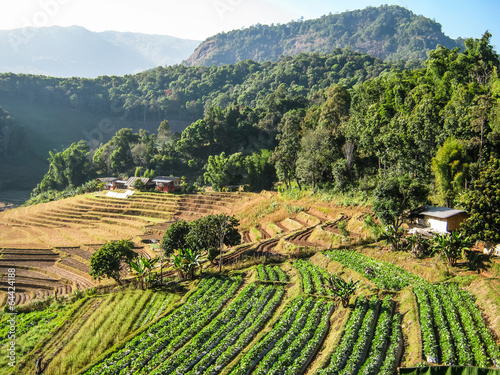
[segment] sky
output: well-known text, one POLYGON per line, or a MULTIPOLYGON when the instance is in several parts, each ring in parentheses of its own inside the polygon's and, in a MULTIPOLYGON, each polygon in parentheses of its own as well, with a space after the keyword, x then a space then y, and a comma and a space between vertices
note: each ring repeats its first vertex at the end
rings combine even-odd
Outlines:
POLYGON ((203 40, 217 33, 250 26, 256 24, 286 23, 292 20, 317 18, 325 14, 341 12, 386 4, 403 6, 414 12, 435 20, 442 25, 444 33, 452 38, 469 37, 479 38, 487 29, 493 34, 492 43, 495 47, 500 45, 500 23, 496 20, 500 12, 500 1, 496 0, 402 0, 389 1, 361 0, 177 0, 19 0, 15 1, 3 0, 0 3, 0 29, 6 30, 30 26, 42 27, 55 25, 64 26, 78 25, 93 31, 104 31, 109 30, 138 32, 152 34, 168 35, 186 39, 203 40))

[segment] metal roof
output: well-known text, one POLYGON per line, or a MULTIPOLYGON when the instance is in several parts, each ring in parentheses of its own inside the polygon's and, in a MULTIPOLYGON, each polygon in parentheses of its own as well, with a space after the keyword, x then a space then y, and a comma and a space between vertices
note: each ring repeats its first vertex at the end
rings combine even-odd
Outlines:
POLYGON ((158 177, 154 177, 152 181, 156 183, 168 183, 181 179, 180 177, 174 177, 160 176, 156 176, 158 177))
POLYGON ((119 179, 115 178, 117 177, 102 177, 104 178, 100 178, 96 179, 102 182, 111 182, 119 179))
POLYGON ((134 182, 139 179, 145 184, 148 184, 150 182, 150 178, 140 177, 130 177, 126 182, 125 184, 128 186, 133 186, 134 182))
POLYGON ((427 216, 444 219, 463 213, 465 213, 465 211, 443 207, 426 207, 426 209, 418 213, 421 215, 427 216))

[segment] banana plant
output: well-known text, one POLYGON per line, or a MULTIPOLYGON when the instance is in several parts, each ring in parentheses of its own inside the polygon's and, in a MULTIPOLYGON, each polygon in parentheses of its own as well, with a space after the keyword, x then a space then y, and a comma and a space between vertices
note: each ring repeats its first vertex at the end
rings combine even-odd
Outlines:
POLYGON ((358 280, 354 282, 352 279, 352 277, 347 281, 333 274, 330 274, 330 278, 331 290, 333 294, 339 297, 344 308, 348 307, 350 298, 355 292, 357 288, 358 280))
POLYGON ((468 246, 470 246, 470 241, 469 237, 465 237, 462 233, 453 232, 450 234, 438 234, 434 236, 433 241, 433 248, 443 256, 447 261, 450 266, 454 266, 459 258, 462 258, 465 251, 469 250, 468 246))
POLYGON ((200 253, 191 249, 187 248, 188 249, 179 249, 176 254, 173 254, 171 258, 171 263, 176 270, 178 274, 180 279, 189 279, 193 278, 196 269, 200 267, 200 263, 201 259, 200 253))
POLYGON ((141 289, 145 289, 151 282, 151 277, 153 269, 158 261, 159 261, 159 257, 149 259, 143 256, 140 256, 131 261, 130 264, 131 268, 135 271, 137 279, 140 283, 141 289))

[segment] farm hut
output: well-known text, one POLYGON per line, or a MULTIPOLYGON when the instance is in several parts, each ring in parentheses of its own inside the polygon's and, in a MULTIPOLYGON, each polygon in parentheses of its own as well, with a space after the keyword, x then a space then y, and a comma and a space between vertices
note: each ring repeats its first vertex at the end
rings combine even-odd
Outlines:
POLYGON ((153 178, 152 182, 156 184, 156 188, 158 191, 165 192, 172 192, 179 191, 181 190, 182 178, 178 177, 177 177, 156 176, 158 177, 153 178))
POLYGON ((105 188, 109 190, 113 190, 112 187, 114 186, 114 182, 118 180, 118 178, 114 177, 105 177, 103 178, 97 178, 96 181, 98 181, 102 183, 105 183, 105 188))
POLYGON ((117 179, 117 180, 112 181, 110 188, 110 190, 122 189, 126 189, 126 181, 117 179))
POLYGON ((468 216, 468 215, 465 211, 443 207, 439 207, 423 206, 412 213, 413 218, 417 218, 417 225, 427 228, 431 231, 441 233, 448 233, 459 229, 460 225, 468 216))
POLYGON ((135 184, 137 180, 141 180, 143 182, 146 189, 150 189, 153 188, 154 184, 151 180, 150 178, 142 177, 130 177, 125 183, 125 187, 128 189, 134 189, 134 184, 135 184))

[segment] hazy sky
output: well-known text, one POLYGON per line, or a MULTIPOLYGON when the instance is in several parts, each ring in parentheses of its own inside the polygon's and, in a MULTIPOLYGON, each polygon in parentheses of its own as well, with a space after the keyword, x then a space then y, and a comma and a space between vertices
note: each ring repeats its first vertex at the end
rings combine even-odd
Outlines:
POLYGON ((20 0, 16 1, 2 0, 0 4, 0 29, 12 29, 30 25, 38 27, 56 25, 66 26, 78 25, 94 31, 116 30, 168 35, 184 38, 202 40, 219 32, 245 27, 255 24, 283 23, 303 17, 307 19, 319 17, 324 14, 340 12, 385 4, 397 4, 442 23, 444 33, 453 38, 462 37, 479 37, 488 29, 493 35, 493 45, 500 46, 500 23, 497 19, 500 11, 500 0, 401 0, 397 1, 355 0, 343 1, 335 0, 20 0))

